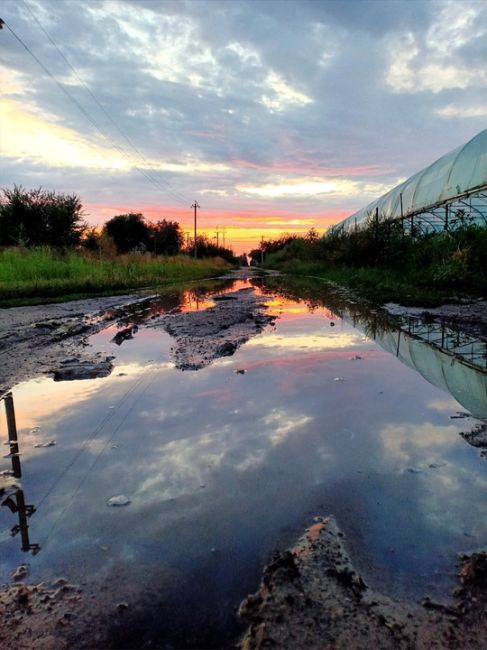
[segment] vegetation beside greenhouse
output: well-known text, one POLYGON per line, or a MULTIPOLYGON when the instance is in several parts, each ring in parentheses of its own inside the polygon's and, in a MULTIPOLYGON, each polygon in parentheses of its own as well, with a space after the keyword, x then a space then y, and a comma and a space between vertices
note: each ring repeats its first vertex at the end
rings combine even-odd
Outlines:
POLYGON ((487 229, 477 224, 461 224, 453 230, 426 233, 418 232, 404 232, 400 222, 384 221, 370 223, 364 228, 349 232, 331 232, 320 238, 313 229, 304 237, 289 235, 273 241, 264 241, 259 249, 252 251, 251 256, 254 263, 263 262, 264 267, 278 269, 289 274, 316 276, 347 286, 365 297, 380 302, 394 301, 406 304, 421 303, 425 305, 438 304, 447 300, 459 300, 467 295, 478 296, 487 294, 487 229))

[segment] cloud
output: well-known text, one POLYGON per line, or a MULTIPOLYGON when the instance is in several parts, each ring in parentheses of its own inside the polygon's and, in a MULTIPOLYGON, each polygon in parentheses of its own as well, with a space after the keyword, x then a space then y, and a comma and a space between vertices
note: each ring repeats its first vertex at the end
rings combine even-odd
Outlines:
POLYGON ((289 223, 293 218, 312 220, 319 227, 354 212, 387 189, 470 138, 481 128, 480 121, 485 116, 487 7, 484 3, 466 0, 458 12, 458 3, 442 0, 434 3, 388 2, 252 2, 152 2, 148 0, 88 0, 84 1, 26 0, 35 18, 15 0, 4 0, 3 18, 64 87, 73 101, 44 72, 7 29, 3 29, 0 47, 4 68, 0 72, 6 105, 2 120, 3 185, 35 186, 47 179, 60 191, 76 191, 87 204, 99 206, 92 218, 102 220, 115 202, 131 210, 157 204, 187 211, 195 197, 203 205, 202 214, 254 214, 263 219, 278 214, 289 223), (44 32, 44 28, 74 68, 76 75, 44 32), (455 129, 448 128, 450 119, 455 119, 455 129))
POLYGON ((466 118, 479 117, 483 118, 487 117, 487 101, 486 103, 467 106, 451 104, 438 109, 436 113, 442 117, 451 118, 449 117, 460 118, 466 118))
POLYGON ((261 99, 262 104, 272 112, 280 112, 293 105, 304 106, 313 101, 311 98, 288 85, 281 76, 272 71, 267 76, 265 80, 265 85, 268 89, 261 99))
POLYGON ((306 178, 283 180, 277 183, 270 183, 259 186, 252 186, 238 185, 237 190, 245 194, 254 194, 261 197, 273 199, 273 198, 289 196, 307 196, 311 197, 324 194, 329 195, 343 196, 358 195, 362 196, 379 195, 388 191, 392 187, 379 183, 362 183, 355 181, 338 178, 334 179, 306 178))
POLYGON ((462 48, 487 36, 487 22, 485 18, 485 8, 479 3, 464 3, 460 12, 456 2, 445 2, 439 9, 438 15, 422 38, 411 31, 404 32, 400 37, 391 37, 389 47, 390 65, 386 79, 395 92, 418 92, 429 91, 435 93, 450 89, 464 89, 472 87, 485 87, 487 83, 487 72, 484 61, 475 61, 461 55, 462 48))

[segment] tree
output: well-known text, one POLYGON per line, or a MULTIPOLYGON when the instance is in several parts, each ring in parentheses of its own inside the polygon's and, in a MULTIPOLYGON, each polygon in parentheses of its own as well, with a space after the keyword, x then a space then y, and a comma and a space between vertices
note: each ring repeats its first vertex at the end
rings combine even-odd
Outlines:
POLYGON ((98 251, 100 248, 100 234, 94 226, 87 229, 84 234, 81 244, 86 250, 94 251, 98 251))
POLYGON ((0 245, 9 246, 15 245, 32 246, 46 245, 57 247, 78 245, 87 226, 83 218, 83 208, 79 197, 75 194, 70 195, 42 189, 27 190, 20 186, 14 185, 14 189, 2 189, 3 197, 0 197, 0 245))
POLYGON ((262 240, 258 249, 252 249, 249 254, 251 266, 259 265, 262 259, 266 260, 268 254, 274 253, 282 250, 292 242, 293 242, 299 238, 296 234, 291 234, 285 233, 280 238, 273 240, 262 240))
POLYGON ((103 230, 105 234, 111 237, 116 246, 119 253, 125 253, 134 250, 147 250, 149 243, 149 228, 145 222, 144 217, 141 213, 129 213, 115 216, 105 223, 103 230))
POLYGON ((181 250, 184 240, 184 236, 178 222, 164 219, 148 226, 149 234, 149 249, 157 254, 172 255, 177 255, 181 250))
POLYGON ((319 235, 315 228, 313 227, 306 233, 305 238, 305 240, 309 243, 314 243, 319 240, 319 235))
MULTIPOLYGON (((210 241, 206 235, 199 235, 197 238, 197 258, 203 258, 220 257, 232 264, 237 264, 237 259, 231 249, 230 249, 215 245, 210 241)), ((194 256, 194 242, 186 249, 186 253, 190 256, 194 256)))

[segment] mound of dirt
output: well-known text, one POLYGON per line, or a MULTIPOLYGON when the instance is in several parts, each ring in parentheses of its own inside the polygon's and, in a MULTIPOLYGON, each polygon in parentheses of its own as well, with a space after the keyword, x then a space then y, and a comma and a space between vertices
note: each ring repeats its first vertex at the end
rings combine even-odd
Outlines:
POLYGON ((292 549, 275 555, 264 571, 262 582, 257 593, 246 598, 240 606, 239 615, 249 626, 239 646, 243 650, 255 650, 272 647, 283 649, 327 649, 378 648, 394 650, 401 649, 460 648, 479 649, 487 647, 487 628, 484 623, 487 610, 486 578, 487 554, 478 553, 462 556, 459 577, 461 585, 455 592, 455 599, 452 605, 425 599, 421 604, 397 601, 369 589, 363 579, 354 568, 345 546, 345 538, 333 517, 329 516, 312 525, 292 549))
POLYGON ((262 331, 265 326, 273 323, 276 317, 266 314, 266 297, 258 295, 254 288, 245 288, 235 292, 226 294, 215 300, 215 306, 204 310, 163 315, 151 323, 150 327, 162 327, 175 338, 176 344, 172 349, 171 355, 176 367, 182 370, 198 370, 208 365, 217 358, 233 355, 238 347, 262 331))

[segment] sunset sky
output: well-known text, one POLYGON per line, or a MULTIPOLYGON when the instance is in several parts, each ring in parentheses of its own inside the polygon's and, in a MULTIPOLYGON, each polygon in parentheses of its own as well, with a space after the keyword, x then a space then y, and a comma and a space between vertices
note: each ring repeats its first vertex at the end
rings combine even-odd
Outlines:
POLYGON ((466 0, 442 1, 196 0, 2 0, 0 16, 6 24, 0 32, 1 150, 0 186, 42 187, 80 195, 90 224, 101 224, 114 215, 131 211, 141 212, 149 219, 167 218, 179 220, 185 231, 192 229, 192 202, 200 202, 199 225, 212 237, 216 228, 226 226, 226 242, 240 252, 257 245, 261 237, 326 228, 360 208, 435 159, 473 137, 487 123, 487 2, 466 0))

